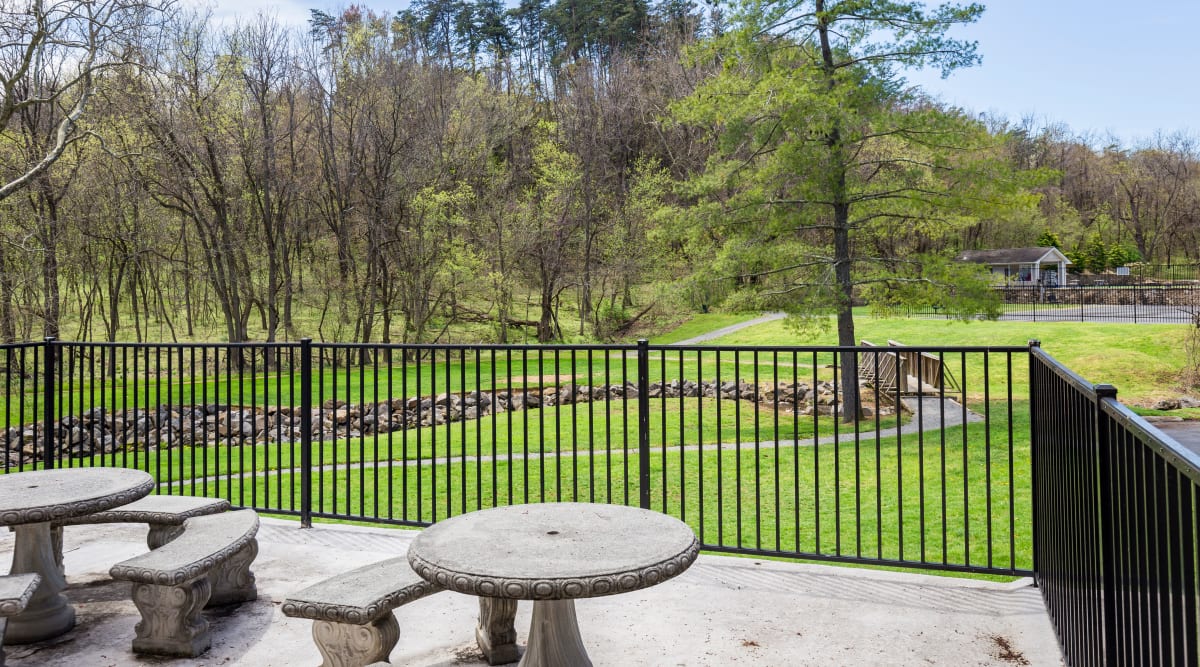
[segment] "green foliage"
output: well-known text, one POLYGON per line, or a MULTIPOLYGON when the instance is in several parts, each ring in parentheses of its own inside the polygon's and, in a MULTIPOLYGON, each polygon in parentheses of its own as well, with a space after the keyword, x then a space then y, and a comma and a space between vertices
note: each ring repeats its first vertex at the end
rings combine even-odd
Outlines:
POLYGON ((895 284, 873 283, 862 288, 865 299, 879 315, 893 314, 904 308, 932 308, 960 320, 975 320, 981 312, 987 319, 997 319, 1001 313, 1001 300, 996 290, 992 288, 990 270, 986 265, 953 261, 942 255, 927 255, 913 258, 914 265, 919 268, 920 279, 903 281, 895 284))
POLYGON ((1112 269, 1141 261, 1141 256, 1136 247, 1124 242, 1110 244, 1105 242, 1099 233, 1092 235, 1082 244, 1066 254, 1073 264, 1068 268, 1074 273, 1085 271, 1096 273, 1101 273, 1112 269))
POLYGON ((1135 246, 1126 242, 1122 242, 1108 246, 1107 261, 1107 268, 1115 268, 1142 261, 1140 253, 1135 246))
POLYGON ((1038 237, 1035 244, 1039 247, 1052 247, 1061 250, 1063 246, 1058 234, 1048 229, 1042 232, 1038 237))
POLYGON ((628 310, 615 303, 606 302, 597 309, 596 313, 595 332, 598 339, 609 340, 631 321, 632 315, 628 310))
POLYGON ((780 309, 810 317, 832 312, 847 312, 859 298, 891 306, 906 302, 966 303, 986 298, 977 270, 954 267, 946 261, 964 230, 982 217, 1034 210, 1037 199, 1001 158, 1001 144, 977 121, 956 110, 942 108, 905 90, 899 68, 931 66, 947 71, 976 62, 974 44, 951 39, 946 32, 952 25, 974 22, 982 7, 943 5, 928 10, 920 3, 868 2, 832 3, 818 13, 812 3, 744 2, 735 16, 739 29, 694 51, 693 62, 721 62, 721 71, 672 108, 674 122, 704 128, 717 146, 704 171, 681 183, 680 192, 694 204, 680 211, 669 238, 690 263, 690 279, 681 285, 696 303, 741 310, 780 309), (833 40, 824 53, 818 35, 833 40))
POLYGON ((1099 234, 1094 234, 1084 246, 1082 250, 1082 261, 1084 265, 1089 271, 1096 272, 1102 272, 1106 270, 1108 266, 1109 249, 1099 234))
MULTIPOLYGON (((1015 247, 1037 242, 1071 250, 1075 270, 1102 271, 1137 258, 1131 239, 1148 262, 1194 261, 1199 170, 1193 141, 1166 137, 1133 149, 1093 146, 1063 128, 980 120, 923 98, 901 78, 915 66, 950 70, 976 62, 975 44, 954 38, 959 27, 978 18, 980 6, 904 0, 754 1, 701 8, 692 0, 522 0, 510 10, 499 0, 420 0, 396 15, 354 4, 339 12, 312 11, 310 46, 269 20, 227 28, 183 15, 162 28, 161 50, 145 53, 145 67, 105 69, 71 142, 27 196, 7 198, 0 213, 0 337, 135 340, 276 340, 312 336, 328 341, 525 341, 605 336, 631 312, 645 325, 681 306, 693 311, 787 309, 796 323, 870 302, 884 310, 911 303, 965 312, 980 308, 979 275, 945 260, 960 247, 1015 247), (707 34, 720 36, 695 47, 682 65, 675 56, 707 34)), ((49 104, 12 130, 0 160, 11 181, 40 159, 67 107, 49 104)), ((65 90, 62 67, 31 67, 13 91, 65 90)))

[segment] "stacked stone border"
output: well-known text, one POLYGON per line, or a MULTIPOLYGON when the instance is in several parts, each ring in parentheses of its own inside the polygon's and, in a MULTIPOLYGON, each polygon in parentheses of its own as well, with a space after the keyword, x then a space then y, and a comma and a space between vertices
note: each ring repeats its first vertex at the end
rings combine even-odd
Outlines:
MULTIPOLYGON (((63 443, 60 456, 77 457, 111 453, 131 448, 145 449, 214 445, 234 446, 301 441, 302 422, 306 417, 298 407, 209 405, 164 405, 157 408, 134 408, 116 411, 98 407, 76 416, 67 416, 56 422, 56 441, 63 443)), ((354 404, 331 398, 307 415, 314 442, 377 435, 486 417, 490 415, 564 405, 623 401, 639 398, 636 384, 589 385, 566 384, 522 390, 473 391, 354 404)), ((742 380, 724 382, 673 380, 648 384, 647 392, 649 399, 706 398, 749 402, 790 415, 834 414, 838 408, 836 385, 819 381, 814 388, 806 383, 779 382, 756 385, 742 380)), ((10 428, 1 435, 11 464, 37 455, 43 439, 42 423, 10 428)), ((865 417, 895 413, 887 397, 872 405, 873 389, 864 389, 865 417)))

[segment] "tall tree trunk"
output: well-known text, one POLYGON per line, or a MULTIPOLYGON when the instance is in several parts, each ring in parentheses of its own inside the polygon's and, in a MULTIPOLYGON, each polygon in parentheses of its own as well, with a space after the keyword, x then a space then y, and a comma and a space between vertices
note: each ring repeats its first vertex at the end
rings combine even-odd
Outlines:
POLYGON ((0 337, 4 343, 11 343, 16 342, 16 326, 13 303, 14 299, 14 287, 11 274, 7 269, 6 244, 0 241, 0 337))
POLYGON ((46 177, 41 177, 39 181, 39 207, 43 222, 40 235, 43 246, 42 259, 42 278, 45 303, 43 311, 43 335, 47 337, 59 337, 61 300, 59 278, 58 240, 61 227, 58 212, 57 201, 51 189, 51 185, 46 177))
MULTIPOLYGON (((850 237, 850 205, 847 190, 847 157, 839 123, 835 120, 825 139, 830 155, 830 179, 833 220, 834 267, 838 298, 837 313, 839 346, 852 347, 856 345, 853 315, 853 288, 850 237)), ((842 419, 846 422, 858 421, 861 413, 858 386, 857 357, 852 350, 840 352, 840 383, 842 419)), ((837 85, 835 64, 829 37, 830 24, 823 15, 825 11, 825 0, 815 0, 815 10, 819 17, 817 26, 827 87, 832 91, 837 85)))
POLYGON ((553 284, 549 281, 543 281, 540 296, 540 315, 537 328, 537 335, 539 343, 547 343, 555 339, 554 331, 553 284))

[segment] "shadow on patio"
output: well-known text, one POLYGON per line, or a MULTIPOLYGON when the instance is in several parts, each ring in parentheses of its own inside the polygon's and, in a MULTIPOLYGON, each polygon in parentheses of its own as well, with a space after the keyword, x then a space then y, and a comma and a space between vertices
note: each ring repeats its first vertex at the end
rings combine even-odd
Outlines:
MULTIPOLYGON (((596 665, 823 665, 1059 665, 1063 662, 1041 597, 1028 578, 1006 583, 722 556, 703 555, 686 573, 662 585, 621 595, 579 601, 577 609, 585 644, 596 665)), ((206 613, 213 626, 213 648, 198 660, 138 659, 129 649, 138 615, 129 597, 128 583, 111 581, 106 573, 111 564, 145 551, 143 525, 73 526, 65 532, 65 561, 70 585, 66 593, 78 611, 78 626, 62 638, 39 644, 6 647, 10 666, 86 665, 95 667, 144 664, 282 666, 319 664, 320 657, 310 637, 310 621, 283 617, 278 605, 293 591, 354 567, 405 553, 415 531, 335 525, 303 530, 294 522, 264 518, 259 534, 260 552, 255 565, 260 597, 256 602, 206 613)), ((472 597, 444 592, 396 609, 402 636, 391 656, 392 664, 422 666, 485 665, 472 637, 478 606, 472 597)), ((518 642, 524 645, 532 606, 522 601, 517 615, 518 642)), ((12 552, 12 533, 0 535, 0 547, 12 552)))

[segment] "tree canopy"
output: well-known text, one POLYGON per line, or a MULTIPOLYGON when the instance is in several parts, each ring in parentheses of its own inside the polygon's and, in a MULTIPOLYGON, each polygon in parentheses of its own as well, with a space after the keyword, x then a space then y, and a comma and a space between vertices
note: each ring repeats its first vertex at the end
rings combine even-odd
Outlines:
MULTIPOLYGON (((684 212, 694 257, 718 270, 697 275, 700 281, 724 280, 730 296, 755 309, 779 308, 799 316, 836 312, 840 345, 855 346, 853 308, 857 300, 871 295, 873 303, 938 299, 974 312, 986 287, 973 268, 948 262, 944 252, 960 231, 992 206, 1034 204, 1006 173, 995 141, 982 124, 953 109, 940 108, 905 86, 903 68, 936 67, 946 74, 977 62, 975 44, 947 37, 949 28, 978 19, 982 6, 943 4, 927 11, 919 2, 862 1, 765 2, 752 0, 740 4, 730 33, 694 51, 694 59, 720 62, 722 70, 674 106, 676 121, 707 127, 717 146, 703 171, 688 180, 686 192, 698 202, 684 212), (943 299, 951 285, 956 289, 955 299, 943 299)), ((843 385, 853 384, 853 355, 845 354, 843 385)), ((854 396, 845 396, 847 411, 855 409, 854 396)))
POLYGON ((281 340, 307 335, 327 340, 392 342, 620 339, 651 318, 672 319, 681 293, 697 308, 785 309, 797 316, 836 313, 843 342, 853 343, 853 306, 868 303, 877 311, 931 303, 965 316, 987 311, 990 294, 969 265, 950 261, 959 250, 1034 245, 1049 230, 1084 270, 1098 271, 1139 256, 1147 263, 1200 260, 1200 161, 1193 138, 1169 133, 1132 148, 1023 120, 978 117, 926 97, 903 80, 911 67, 951 71, 978 61, 974 45, 947 36, 979 17, 979 6, 872 1, 700 4, 685 0, 525 0, 511 8, 491 0, 427 0, 394 15, 355 5, 335 14, 317 11, 302 31, 263 17, 220 26, 205 15, 126 0, 117 3, 12 5, 3 16, 10 38, 0 56, 5 108, 0 160, 10 196, 0 199, 0 337, 7 341, 49 335, 67 338, 281 340), (85 16, 95 20, 95 42, 79 41, 85 16), (27 10, 63 21, 31 22, 27 10), (31 52, 47 67, 21 66, 31 52))

